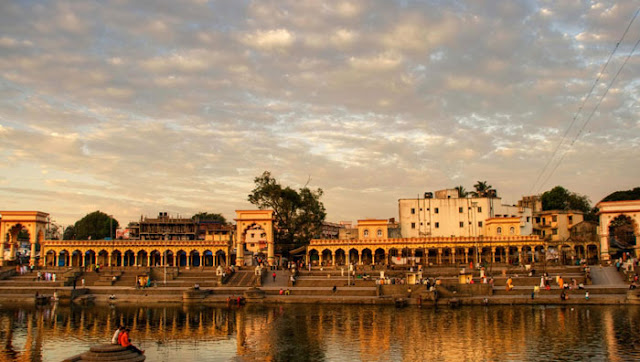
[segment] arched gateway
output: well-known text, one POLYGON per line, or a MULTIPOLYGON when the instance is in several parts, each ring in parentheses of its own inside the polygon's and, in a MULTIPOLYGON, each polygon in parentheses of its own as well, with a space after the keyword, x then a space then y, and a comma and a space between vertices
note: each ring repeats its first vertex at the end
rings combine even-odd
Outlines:
POLYGON ((48 221, 48 213, 36 211, 0 211, 0 246, 0 266, 4 265, 5 248, 8 243, 10 251, 8 256, 8 260, 13 261, 16 257, 16 247, 18 244, 18 235, 22 229, 26 229, 29 235, 30 251, 30 265, 36 265, 36 244, 42 244, 45 238, 45 232, 48 221))
POLYGON ((251 230, 260 230, 263 235, 267 245, 267 260, 270 265, 274 265, 275 261, 274 248, 274 244, 273 221, 274 221, 273 210, 236 210, 237 218, 235 219, 236 223, 237 249, 236 265, 240 266, 244 266, 244 258, 245 244, 247 240, 247 233, 251 230))
POLYGON ((627 201, 611 201, 601 202, 597 204, 599 219, 599 233, 601 248, 601 256, 603 261, 610 260, 611 253, 613 248, 620 249, 620 237, 615 235, 614 230, 617 225, 624 224, 629 230, 629 235, 623 244, 625 244, 625 249, 631 250, 636 257, 640 256, 640 247, 636 241, 640 235, 640 200, 629 200, 627 201))

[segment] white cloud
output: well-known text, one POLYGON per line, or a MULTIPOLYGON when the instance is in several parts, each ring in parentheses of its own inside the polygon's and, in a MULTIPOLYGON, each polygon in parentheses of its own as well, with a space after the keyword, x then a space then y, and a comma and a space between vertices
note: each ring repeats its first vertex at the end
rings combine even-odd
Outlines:
POLYGON ((252 47, 265 50, 270 50, 286 48, 290 47, 295 42, 295 36, 285 28, 279 28, 281 29, 265 30, 258 30, 253 33, 245 35, 243 39, 246 44, 252 47))

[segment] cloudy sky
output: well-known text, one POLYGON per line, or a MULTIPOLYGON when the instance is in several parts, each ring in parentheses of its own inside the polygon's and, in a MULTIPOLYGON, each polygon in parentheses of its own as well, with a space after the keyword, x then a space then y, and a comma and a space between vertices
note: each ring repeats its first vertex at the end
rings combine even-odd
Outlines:
POLYGON ((121 224, 162 211, 189 216, 200 211, 219 212, 232 220, 235 210, 253 207, 245 200, 253 187, 253 179, 267 169, 284 185, 322 187, 329 221, 397 217, 397 199, 463 184, 469 190, 477 180, 487 180, 510 205, 522 197, 559 185, 588 196, 594 203, 613 191, 629 189, 640 185, 640 49, 631 56, 613 84, 614 77, 640 37, 640 19, 635 20, 588 98, 590 88, 639 7, 637 1, 299 1, 120 1, 1 1, 0 14, 0 210, 42 210, 66 225, 97 209, 114 215, 121 224))

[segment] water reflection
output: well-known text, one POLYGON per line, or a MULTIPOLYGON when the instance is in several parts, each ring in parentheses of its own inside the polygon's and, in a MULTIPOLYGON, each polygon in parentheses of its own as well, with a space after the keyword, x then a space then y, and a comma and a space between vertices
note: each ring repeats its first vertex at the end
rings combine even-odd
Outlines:
POLYGON ((12 308, 3 308, 0 312, 0 361, 59 361, 65 357, 85 351, 91 344, 108 342, 117 324, 123 324, 131 327, 134 343, 145 349, 149 361, 250 360, 284 361, 293 360, 364 360, 369 361, 434 360, 469 361, 478 360, 636 360, 640 358, 640 308, 627 306, 543 307, 538 306, 446 308, 437 310, 410 308, 400 310, 392 307, 372 306, 293 305, 261 306, 249 305, 241 308, 201 307, 182 308, 174 307, 12 308))

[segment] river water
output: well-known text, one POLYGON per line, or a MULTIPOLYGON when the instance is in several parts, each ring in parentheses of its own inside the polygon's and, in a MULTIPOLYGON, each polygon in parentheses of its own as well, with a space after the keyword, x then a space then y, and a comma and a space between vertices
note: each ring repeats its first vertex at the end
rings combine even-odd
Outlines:
POLYGON ((400 309, 390 306, 294 305, 248 305, 241 307, 112 307, 106 306, 84 307, 0 308, 0 361, 60 361, 66 357, 86 351, 92 344, 109 342, 117 324, 122 323, 132 328, 131 337, 135 345, 146 351, 147 361, 346 361, 356 360, 367 361, 560 361, 593 360, 625 361, 640 360, 640 306, 502 306, 447 308, 423 308, 411 307, 400 309))

